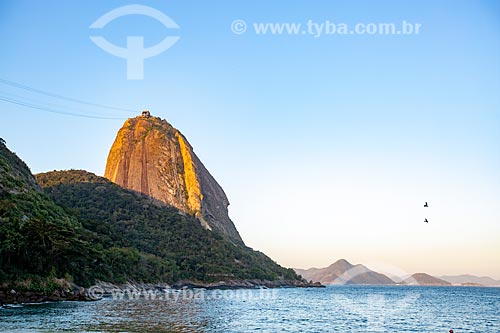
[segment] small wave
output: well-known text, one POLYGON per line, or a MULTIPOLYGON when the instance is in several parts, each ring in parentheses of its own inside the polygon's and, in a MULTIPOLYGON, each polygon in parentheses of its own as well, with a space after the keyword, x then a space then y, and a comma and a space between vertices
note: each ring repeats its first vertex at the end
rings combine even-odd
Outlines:
POLYGON ((1 306, 0 307, 1 308, 19 308, 24 307, 24 304, 5 304, 1 306))

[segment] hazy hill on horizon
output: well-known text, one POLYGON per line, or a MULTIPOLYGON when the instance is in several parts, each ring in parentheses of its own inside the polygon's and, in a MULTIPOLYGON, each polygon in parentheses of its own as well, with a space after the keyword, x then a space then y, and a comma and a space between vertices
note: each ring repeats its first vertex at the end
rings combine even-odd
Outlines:
POLYGON ((311 280, 315 282, 319 282, 323 284, 336 285, 350 284, 363 285, 391 285, 396 283, 394 281, 385 275, 371 270, 365 266, 360 264, 354 265, 344 259, 340 259, 329 266, 324 268, 295 269, 296 273, 300 275, 307 280, 311 280))
POLYGON ((413 274, 408 278, 403 281, 403 284, 412 285, 417 285, 438 286, 449 286, 453 285, 449 282, 430 275, 425 273, 416 273, 414 274, 413 274))
POLYGON ((465 274, 459 275, 454 276, 448 275, 438 277, 443 280, 447 281, 455 285, 470 284, 476 284, 486 286, 500 286, 500 280, 496 280, 490 277, 486 276, 477 276, 469 274, 465 274))
POLYGON ((416 273, 411 275, 401 276, 388 276, 372 270, 361 264, 354 265, 345 259, 340 259, 327 267, 321 268, 314 267, 307 269, 302 269, 294 268, 295 272, 308 281, 319 282, 323 284, 336 285, 348 284, 357 285, 369 284, 372 285, 392 285, 396 284, 445 286, 448 285, 471 285, 494 286, 499 286, 500 282, 490 277, 486 276, 479 277, 474 275, 467 274, 454 276, 449 275, 443 276, 435 276, 425 273, 416 273))

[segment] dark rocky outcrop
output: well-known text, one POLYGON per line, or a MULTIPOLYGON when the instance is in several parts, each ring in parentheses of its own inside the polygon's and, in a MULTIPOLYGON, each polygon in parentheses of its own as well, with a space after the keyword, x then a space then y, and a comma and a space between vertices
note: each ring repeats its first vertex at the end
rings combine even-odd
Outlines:
POLYGON ((243 242, 228 214, 228 208, 229 202, 223 190, 196 155, 186 138, 166 121, 156 117, 146 115, 128 119, 119 131, 109 153, 104 177, 125 188, 140 192, 173 206, 188 214, 195 216, 205 228, 217 230, 234 240, 243 242))
POLYGON ((87 301, 91 300, 85 289, 74 284, 63 280, 58 280, 59 287, 52 290, 21 290, 11 287, 7 288, 4 286, 0 288, 0 305, 9 304, 17 304, 36 303, 54 301, 87 301))
POLYGON ((302 288, 317 287, 321 288, 325 286, 318 282, 308 282, 304 280, 272 280, 274 281, 267 280, 253 279, 251 280, 229 280, 209 283, 205 283, 189 281, 180 281, 172 285, 172 288, 176 289, 191 288, 220 289, 230 289, 253 288, 278 288, 297 287, 302 288))

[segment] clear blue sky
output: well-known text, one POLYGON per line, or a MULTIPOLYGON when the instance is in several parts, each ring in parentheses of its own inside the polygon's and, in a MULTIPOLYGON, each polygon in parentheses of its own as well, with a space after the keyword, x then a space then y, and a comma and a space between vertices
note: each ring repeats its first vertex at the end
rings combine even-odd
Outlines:
MULTIPOLYGON (((247 244, 266 253, 283 265, 298 267, 325 266, 342 256, 354 262, 393 265, 409 272, 424 271, 434 274, 485 273, 500 279, 500 3, 493 1, 52 1, 0 1, 0 78, 70 97, 138 110, 149 109, 185 133, 201 159, 226 191, 231 202, 230 213, 247 244), (153 19, 136 15, 119 18, 96 33, 123 47, 127 36, 144 35, 146 45, 154 45, 169 34, 181 36, 179 42, 159 56, 145 60, 144 80, 126 80, 125 60, 109 55, 92 43, 88 36, 97 34, 88 27, 103 14, 117 7, 135 3, 148 5, 164 12, 180 26, 179 31, 169 30, 153 19), (250 31, 252 22, 295 22, 305 24, 309 19, 319 22, 417 22, 423 25, 419 34, 410 36, 261 36, 250 31), (248 31, 240 36, 231 32, 231 22, 237 18, 248 22, 248 31), (432 205, 427 211, 422 208, 424 200, 432 205), (432 223, 422 223, 426 216, 432 223)), ((0 95, 54 108, 89 115, 120 117, 117 121, 64 116, 0 102, 0 137, 37 172, 76 168, 103 174, 107 154, 116 133, 130 113, 99 109, 42 96, 0 84, 0 95)))

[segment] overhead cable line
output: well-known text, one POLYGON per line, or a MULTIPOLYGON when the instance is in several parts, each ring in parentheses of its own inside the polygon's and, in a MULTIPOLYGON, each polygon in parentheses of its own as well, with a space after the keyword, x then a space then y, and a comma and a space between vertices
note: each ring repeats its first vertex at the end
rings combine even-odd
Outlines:
POLYGON ((27 107, 44 111, 57 114, 61 114, 66 115, 78 117, 98 119, 119 120, 123 120, 123 117, 105 117, 88 115, 80 114, 69 112, 64 111, 56 110, 49 108, 28 103, 14 99, 9 98, 2 96, 0 96, 0 101, 3 101, 14 104, 27 107))
POLYGON ((101 108, 108 109, 123 111, 134 113, 138 111, 130 109, 111 106, 95 103, 69 97, 49 92, 31 87, 21 84, 3 79, 0 78, 0 83, 4 84, 21 89, 43 95, 68 101, 87 105, 101 108))
POLYGON ((48 102, 27 97, 19 94, 15 94, 1 90, 0 91, 0 97, 17 101, 24 103, 42 107, 51 109, 56 110, 66 110, 63 112, 68 112, 78 114, 87 114, 105 117, 109 117, 120 116, 112 113, 106 114, 99 112, 98 113, 94 112, 88 113, 90 112, 80 108, 76 109, 62 104, 57 104, 50 102, 48 102))

